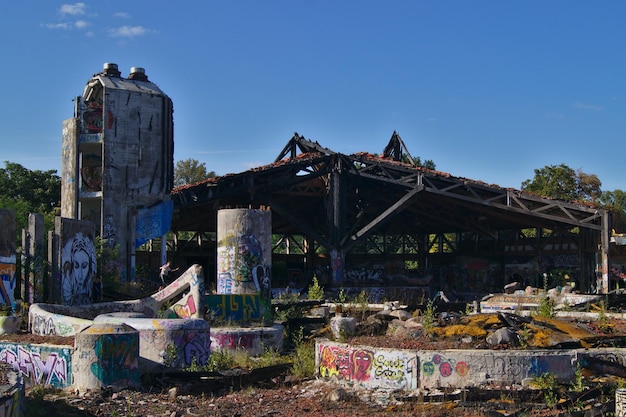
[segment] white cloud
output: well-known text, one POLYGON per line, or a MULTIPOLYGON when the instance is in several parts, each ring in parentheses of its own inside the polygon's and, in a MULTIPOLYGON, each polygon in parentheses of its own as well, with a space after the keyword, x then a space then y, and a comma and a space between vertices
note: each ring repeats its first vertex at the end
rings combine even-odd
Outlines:
POLYGON ((63 4, 60 9, 60 13, 63 15, 80 15, 85 14, 85 11, 86 7, 85 3, 79 2, 80 3, 70 4, 63 4))
POLYGON ((68 24, 64 23, 51 23, 43 25, 47 28, 52 29, 61 29, 65 30, 68 29, 68 24))
POLYGON ((75 27, 79 29, 83 29, 87 27, 88 25, 87 21, 79 20, 74 23, 75 27))
POLYGON ((576 102, 571 105, 575 108, 585 110, 600 111, 604 109, 603 107, 595 105, 582 103, 580 102, 576 102))
POLYGON ((118 18, 127 19, 129 19, 131 17, 129 13, 123 12, 116 12, 118 13, 114 13, 114 16, 118 18))
POLYGON ((115 37, 123 37, 132 38, 136 36, 141 36, 147 34, 148 30, 142 26, 122 26, 117 28, 111 29, 109 32, 110 36, 115 37))

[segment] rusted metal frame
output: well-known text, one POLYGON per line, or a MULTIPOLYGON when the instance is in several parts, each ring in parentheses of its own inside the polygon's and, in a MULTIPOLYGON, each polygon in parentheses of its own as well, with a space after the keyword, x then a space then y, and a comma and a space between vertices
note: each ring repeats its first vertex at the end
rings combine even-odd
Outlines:
POLYGON ((307 224, 303 221, 299 219, 292 215, 289 211, 284 208, 276 201, 270 198, 269 203, 271 209, 275 211, 290 222, 302 230, 305 235, 309 236, 319 243, 324 247, 329 250, 331 249, 331 245, 329 240, 307 224))
POLYGON ((368 233, 381 223, 393 215, 404 209, 413 199, 415 197, 424 190, 424 186, 420 185, 412 189, 403 196, 394 204, 385 210, 365 226, 355 233, 348 237, 348 236, 343 238, 342 245, 350 239, 350 241, 346 246, 346 251, 349 251, 353 247, 357 240, 368 233))

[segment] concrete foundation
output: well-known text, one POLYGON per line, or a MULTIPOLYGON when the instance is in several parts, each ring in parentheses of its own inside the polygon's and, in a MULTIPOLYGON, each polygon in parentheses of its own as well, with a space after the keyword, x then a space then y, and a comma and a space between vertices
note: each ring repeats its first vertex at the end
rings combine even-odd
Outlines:
POLYGON ((140 386, 139 351, 139 335, 138 331, 129 326, 122 324, 103 324, 97 323, 87 328, 76 335, 75 344, 76 348, 74 364, 74 388, 82 391, 87 390, 99 390, 104 387, 111 387, 121 389, 140 386))
POLYGON ((211 329, 211 347, 213 351, 219 350, 226 351, 233 353, 239 350, 245 350, 250 356, 258 356, 268 350, 282 351, 283 345, 283 333, 284 327, 278 323, 271 327, 261 327, 259 326, 250 328, 238 327, 215 327, 211 329))
POLYGON ((194 365, 202 367, 208 364, 210 355, 210 328, 209 323, 201 319, 157 319, 141 317, 136 313, 114 313, 97 316, 93 323, 108 324, 126 324, 139 331, 139 344, 140 366, 142 373, 165 371, 172 368, 179 369, 194 365))

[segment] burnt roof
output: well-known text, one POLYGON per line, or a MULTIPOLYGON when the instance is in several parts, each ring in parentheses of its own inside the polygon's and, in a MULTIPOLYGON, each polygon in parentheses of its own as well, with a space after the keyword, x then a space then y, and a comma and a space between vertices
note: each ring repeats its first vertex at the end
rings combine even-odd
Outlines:
POLYGON ((272 211, 272 232, 280 234, 306 234, 325 245, 347 247, 370 233, 385 234, 420 234, 468 232, 494 237, 498 230, 515 230, 532 227, 558 228, 563 227, 582 227, 599 231, 602 227, 602 210, 568 202, 538 197, 518 190, 485 183, 414 165, 401 138, 395 131, 382 156, 363 152, 347 155, 335 152, 297 134, 293 136, 273 163, 234 174, 230 174, 175 188, 171 194, 175 207, 172 231, 216 232, 217 210, 222 208, 269 207, 272 211))

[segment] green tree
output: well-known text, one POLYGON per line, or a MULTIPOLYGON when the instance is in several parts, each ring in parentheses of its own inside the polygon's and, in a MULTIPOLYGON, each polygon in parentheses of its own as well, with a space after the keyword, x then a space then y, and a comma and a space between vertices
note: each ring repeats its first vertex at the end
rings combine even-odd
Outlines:
POLYGON ((174 173, 174 186, 177 187, 183 185, 196 183, 216 176, 216 172, 212 171, 208 172, 204 162, 200 163, 197 159, 191 159, 181 160, 176 162, 174 173))
POLYGON ((542 196, 549 197, 566 201, 591 202, 596 202, 602 194, 601 187, 601 182, 595 174, 586 174, 580 170, 576 171, 564 164, 547 166, 543 168, 534 170, 536 176, 531 180, 527 180, 522 183, 522 190, 542 196))
POLYGON ((28 213, 35 213, 44 214, 47 228, 53 224, 54 215, 58 213, 61 197, 61 180, 56 170, 43 171, 39 170, 30 170, 17 163, 5 161, 5 167, 0 169, 0 207, 7 208, 14 210, 16 215, 17 230, 27 227, 28 213))
POLYGON ((420 157, 418 156, 412 158, 414 163, 416 166, 423 167, 428 169, 435 170, 436 166, 433 160, 427 159, 422 162, 420 157))
POLYGON ((626 192, 619 190, 603 192, 599 200, 602 207, 612 212, 612 226, 618 233, 622 233, 626 232, 626 192))

